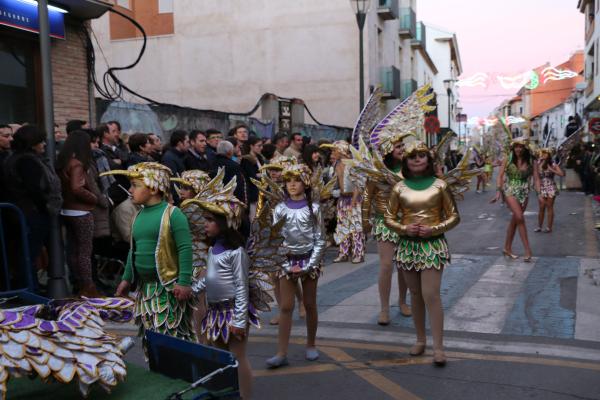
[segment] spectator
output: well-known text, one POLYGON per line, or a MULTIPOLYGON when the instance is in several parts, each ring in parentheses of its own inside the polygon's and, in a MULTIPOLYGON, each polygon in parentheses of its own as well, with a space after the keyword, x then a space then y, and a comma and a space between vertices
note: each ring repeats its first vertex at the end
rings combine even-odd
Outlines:
POLYGON ((594 154, 594 148, 593 144, 589 143, 585 145, 583 159, 582 157, 581 175, 583 190, 587 196, 588 195, 593 194, 593 182, 594 178, 592 170, 592 161, 594 154))
POLYGON ((283 133, 282 134, 281 132, 276 134, 273 138, 273 144, 275 145, 276 149, 275 153, 275 157, 280 156, 284 156, 284 153, 289 144, 289 140, 287 136, 283 133))
POLYGON ((67 136, 69 135, 73 132, 79 130, 84 130, 89 128, 87 121, 79 120, 71 120, 67 122, 66 126, 66 130, 67 136))
POLYGON ((10 156, 11 152, 11 144, 13 140, 13 132, 12 128, 8 125, 0 125, 0 201, 4 200, 5 194, 5 190, 3 181, 4 161, 10 156))
POLYGON ((160 161, 162 157, 162 142, 160 137, 153 133, 148 133, 148 137, 152 147, 151 156, 154 161, 159 162, 161 162, 160 161))
POLYGON ((313 173, 322 167, 321 153, 316 145, 312 144, 307 144, 303 151, 302 158, 302 162, 310 168, 313 173))
POLYGON ((7 199, 19 207, 24 214, 28 228, 30 259, 33 264, 41 253, 43 246, 48 242, 50 218, 59 214, 62 204, 60 180, 44 155, 46 134, 34 125, 27 125, 20 128, 14 133, 12 146, 14 153, 9 156, 5 162, 5 182, 7 199))
POLYGON ((97 129, 102 141, 100 148, 105 154, 109 162, 110 169, 123 169, 126 165, 127 155, 123 153, 119 147, 120 132, 121 131, 110 127, 115 126, 113 122, 113 125, 103 124, 99 125, 97 129))
POLYGON ((234 152, 234 145, 229 141, 225 140, 220 142, 217 148, 217 154, 213 168, 210 175, 215 177, 219 168, 224 168, 225 174, 223 182, 227 183, 236 176, 237 185, 234 194, 236 198, 237 198, 245 204, 248 204, 245 180, 242 170, 239 164, 232 160, 234 152))
POLYGON ((207 147, 207 153, 209 154, 213 153, 212 154, 216 156, 216 153, 217 147, 220 141, 223 140, 223 135, 219 130, 213 129, 208 129, 207 131, 206 129, 207 147))
POLYGON ((246 124, 240 124, 235 126, 232 130, 232 132, 231 136, 233 136, 240 144, 240 146, 244 154, 248 154, 249 150, 250 149, 246 149, 246 142, 248 141, 249 135, 249 130, 246 124))
POLYGON ((127 166, 131 166, 137 164, 141 162, 145 162, 152 161, 151 154, 153 150, 152 144, 150 142, 148 135, 141 133, 135 133, 129 137, 128 143, 131 153, 128 159, 127 166))
POLYGON ((189 140, 187 132, 181 130, 177 130, 172 133, 169 141, 170 146, 164 153, 162 159, 162 164, 170 168, 172 172, 173 176, 180 176, 185 170, 184 157, 189 147, 189 140))
POLYGON ((574 116, 569 116, 568 121, 568 123, 565 129, 565 137, 567 138, 577 131, 579 128, 579 124, 574 116))
POLYGON ((230 142, 234 147, 234 150, 232 160, 240 164, 242 155, 241 142, 239 142, 236 138, 232 137, 228 137, 226 140, 230 142))
POLYGON ((293 133, 291 136, 291 141, 289 146, 284 152, 284 156, 295 157, 298 161, 302 161, 302 152, 304 143, 302 135, 299 133, 293 133))
POLYGON ((273 144, 269 143, 265 143, 262 150, 262 154, 266 162, 270 162, 274 157, 275 156, 276 148, 273 144))
POLYGON ((194 130, 189 134, 190 147, 184 158, 185 170, 201 170, 208 173, 211 169, 211 165, 214 161, 214 154, 209 159, 207 152, 207 140, 205 134, 198 130, 194 130))
POLYGON ((261 153, 263 146, 262 141, 256 137, 254 135, 248 139, 247 144, 249 149, 249 153, 243 156, 240 165, 246 181, 247 193, 247 198, 249 207, 250 219, 252 221, 256 213, 256 209, 258 198, 258 189, 250 179, 260 180, 260 170, 265 161, 261 153))
POLYGON ((60 213, 66 229, 67 239, 67 262, 70 271, 74 276, 79 295, 90 297, 101 297, 92 278, 92 268, 91 263, 94 228, 94 219, 91 211, 97 206, 98 198, 92 191, 88 174, 90 167, 93 163, 90 137, 86 132, 78 130, 71 132, 57 158, 56 169, 62 184, 63 207, 60 213))

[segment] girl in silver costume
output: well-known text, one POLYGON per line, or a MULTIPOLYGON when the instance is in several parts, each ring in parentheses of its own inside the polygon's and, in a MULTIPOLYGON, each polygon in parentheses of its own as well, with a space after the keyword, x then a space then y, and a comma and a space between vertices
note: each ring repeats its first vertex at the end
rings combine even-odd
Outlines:
POLYGON ((266 361, 269 368, 277 368, 288 364, 287 353, 292 324, 295 288, 299 279, 303 289, 303 301, 306 311, 307 340, 305 358, 310 361, 318 360, 319 355, 315 344, 318 320, 316 300, 317 284, 321 269, 321 262, 325 248, 325 236, 322 212, 318 202, 313 203, 311 193, 311 176, 310 171, 306 165, 292 165, 285 168, 282 175, 285 182, 286 200, 278 204, 273 211, 273 225, 285 219, 281 233, 284 239, 283 246, 287 254, 287 260, 283 264, 279 273, 280 291, 280 310, 278 348, 277 354, 266 361))

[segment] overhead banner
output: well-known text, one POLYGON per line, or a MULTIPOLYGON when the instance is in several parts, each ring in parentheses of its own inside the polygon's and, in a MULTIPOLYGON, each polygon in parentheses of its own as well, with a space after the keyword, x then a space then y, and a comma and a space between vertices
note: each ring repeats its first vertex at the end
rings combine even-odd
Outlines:
MULTIPOLYGON (((0 0, 0 25, 3 25, 32 32, 39 33, 38 8, 37 2, 32 0, 0 0)), ((50 36, 56 38, 65 39, 64 15, 65 11, 53 6, 48 6, 48 12, 50 31, 50 36)))

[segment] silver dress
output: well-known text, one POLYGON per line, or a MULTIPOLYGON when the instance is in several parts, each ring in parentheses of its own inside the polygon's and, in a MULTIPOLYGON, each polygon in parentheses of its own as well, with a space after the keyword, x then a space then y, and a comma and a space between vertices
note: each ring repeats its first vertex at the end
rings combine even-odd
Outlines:
POLYGON ((249 301, 249 259, 245 250, 241 247, 235 250, 225 250, 218 254, 213 253, 214 246, 208 250, 207 273, 203 281, 205 287, 208 306, 207 314, 202 322, 201 329, 210 341, 214 342, 220 339, 227 344, 230 337, 229 326, 246 329, 249 321, 253 326, 258 324, 257 312, 249 301))
POLYGON ((287 256, 287 261, 282 264, 283 273, 288 276, 292 274, 306 275, 309 274, 318 275, 320 268, 326 245, 323 218, 319 204, 312 204, 314 219, 311 216, 308 206, 304 206, 299 208, 294 207, 294 201, 288 201, 277 204, 273 212, 273 220, 274 224, 278 223, 282 218, 286 220, 281 233, 284 238, 283 249, 287 256), (302 271, 292 271, 292 265, 299 265, 302 271))

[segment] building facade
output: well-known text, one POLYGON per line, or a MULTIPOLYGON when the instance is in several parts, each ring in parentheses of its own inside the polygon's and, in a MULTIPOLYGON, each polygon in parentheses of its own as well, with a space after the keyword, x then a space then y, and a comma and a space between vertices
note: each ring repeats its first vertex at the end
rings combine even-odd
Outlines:
MULTIPOLYGON (((147 34, 147 44, 145 54, 135 68, 117 73, 120 79, 134 90, 155 101, 200 109, 209 109, 227 112, 246 112, 252 109, 264 93, 272 93, 282 98, 301 99, 321 123, 340 126, 353 126, 359 112, 359 34, 355 15, 347 0, 300 0, 292 2, 276 2, 261 0, 233 0, 225 2, 217 0, 117 0, 116 8, 140 22, 147 34)), ((437 73, 436 60, 428 55, 429 38, 425 39, 424 25, 417 23, 416 0, 372 0, 364 29, 365 98, 376 85, 382 85, 385 93, 385 106, 382 111, 390 110, 423 83, 434 80, 437 73)), ((108 67, 130 64, 142 45, 141 34, 127 21, 112 14, 94 21, 92 25, 97 39, 96 52, 105 56, 96 63, 96 73, 100 76, 108 67)), ((125 96, 125 100, 139 102, 134 96, 125 96)))
MULTIPOLYGON (((37 5, 16 0, 0 0, 0 7, 0 47, 0 123, 31 123, 43 125, 42 83, 39 38, 37 31, 37 5)), ((100 16, 110 8, 110 4, 88 1, 61 0, 52 2, 54 6, 49 9, 51 21, 51 60, 53 84, 54 121, 62 131, 67 120, 78 119, 89 121, 94 121, 93 93, 88 82, 88 63, 86 42, 83 31, 88 28, 88 20, 100 16)))

